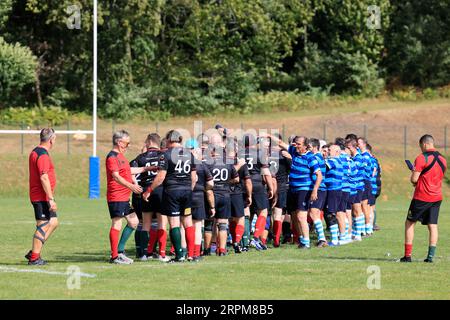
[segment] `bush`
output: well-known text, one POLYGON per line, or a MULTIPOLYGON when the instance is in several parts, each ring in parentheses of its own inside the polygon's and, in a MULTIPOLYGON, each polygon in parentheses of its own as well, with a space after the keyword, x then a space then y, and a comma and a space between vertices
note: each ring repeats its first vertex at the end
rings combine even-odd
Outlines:
POLYGON ((37 126, 42 125, 55 126, 60 125, 66 122, 70 119, 70 113, 66 110, 59 107, 45 107, 41 108, 37 107, 31 108, 15 107, 11 107, 4 110, 0 113, 0 122, 5 124, 14 125, 18 125, 37 126))
POLYGON ((28 47, 24 47, 18 44, 13 45, 6 43, 2 37, 0 37, 0 106, 6 106, 6 103, 15 103, 19 101, 18 97, 21 95, 17 94, 27 85, 34 83, 35 79, 35 74, 37 66, 37 60, 28 47))
POLYGON ((415 88, 413 87, 407 87, 399 89, 394 89, 392 92, 392 96, 393 100, 400 101, 416 101, 418 100, 418 96, 415 88))

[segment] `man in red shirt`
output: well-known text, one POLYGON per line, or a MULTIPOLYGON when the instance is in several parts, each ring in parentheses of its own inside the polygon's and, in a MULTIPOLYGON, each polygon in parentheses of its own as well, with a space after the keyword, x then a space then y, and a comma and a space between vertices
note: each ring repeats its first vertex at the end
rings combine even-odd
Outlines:
POLYGON ((143 191, 139 185, 133 183, 132 174, 138 174, 149 171, 150 167, 138 167, 130 168, 129 161, 125 158, 124 153, 127 149, 130 143, 130 138, 128 132, 121 130, 113 134, 113 150, 109 152, 106 158, 107 194, 107 198, 108 206, 112 223, 109 236, 111 248, 111 256, 110 263, 121 264, 130 264, 134 261, 127 257, 124 252, 126 242, 136 228, 139 222, 136 213, 130 211, 130 191, 139 194, 143 191), (119 234, 122 227, 122 218, 127 219, 127 224, 123 231, 119 243, 119 234))
POLYGON ((57 227, 58 223, 56 211, 57 207, 54 196, 54 191, 56 184, 56 177, 53 163, 48 152, 54 145, 56 138, 55 131, 51 128, 46 128, 41 130, 40 135, 40 144, 32 150, 29 156, 29 196, 34 209, 36 222, 36 230, 33 237, 32 248, 25 257, 28 261, 28 265, 44 265, 47 263, 40 256, 43 245, 57 227))
POLYGON ((427 258, 423 261, 428 262, 433 262, 438 236, 438 227, 437 227, 439 211, 442 200, 442 182, 447 165, 445 158, 437 152, 434 146, 434 140, 432 136, 427 134, 420 138, 419 143, 422 153, 416 158, 410 181, 415 187, 414 195, 410 205, 405 225, 405 253, 404 257, 400 259, 400 262, 411 262, 412 246, 414 235, 414 227, 416 222, 419 221, 424 225, 428 225, 429 234, 429 248, 427 258))

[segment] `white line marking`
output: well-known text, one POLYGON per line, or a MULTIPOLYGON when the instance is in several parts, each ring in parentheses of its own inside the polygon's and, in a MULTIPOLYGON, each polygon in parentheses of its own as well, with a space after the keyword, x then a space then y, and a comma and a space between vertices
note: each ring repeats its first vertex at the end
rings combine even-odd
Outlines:
MULTIPOLYGON (((28 273, 39 273, 53 275, 59 275, 66 276, 70 275, 69 273, 65 272, 52 271, 48 271, 40 269, 22 269, 9 267, 1 266, 0 264, 0 271, 3 272, 7 272, 28 273)), ((81 277, 91 278, 95 278, 96 276, 95 274, 91 274, 80 272, 79 275, 81 277)))

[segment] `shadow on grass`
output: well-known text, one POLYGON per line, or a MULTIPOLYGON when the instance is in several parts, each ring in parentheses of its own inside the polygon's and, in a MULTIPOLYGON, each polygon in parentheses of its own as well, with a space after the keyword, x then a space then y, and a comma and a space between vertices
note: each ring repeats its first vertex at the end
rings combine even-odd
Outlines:
POLYGON ((106 252, 76 252, 78 253, 73 253, 69 255, 59 255, 55 257, 56 261, 54 262, 81 262, 79 263, 88 262, 107 262, 109 259, 109 254, 106 252))
POLYGON ((370 261, 379 261, 394 262, 399 259, 395 258, 397 257, 389 258, 381 258, 375 257, 377 258, 363 257, 348 257, 350 256, 345 257, 327 256, 323 256, 325 257, 320 257, 324 259, 335 260, 351 260, 370 261))

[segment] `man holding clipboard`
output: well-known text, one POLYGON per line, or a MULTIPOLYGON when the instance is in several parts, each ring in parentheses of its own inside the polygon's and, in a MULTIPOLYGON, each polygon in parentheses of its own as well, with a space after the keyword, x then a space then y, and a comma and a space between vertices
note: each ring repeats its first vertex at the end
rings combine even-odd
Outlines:
POLYGON ((400 259, 400 262, 411 262, 412 248, 414 233, 415 222, 419 221, 424 225, 428 225, 429 235, 429 248, 427 258, 423 261, 428 262, 433 262, 438 236, 438 230, 437 226, 439 211, 442 200, 442 182, 447 166, 445 158, 437 152, 434 146, 434 138, 430 135, 426 134, 420 138, 419 143, 422 153, 417 157, 413 166, 409 160, 405 160, 409 168, 412 172, 410 180, 415 188, 414 194, 408 212, 405 224, 405 253, 404 257, 400 259))

